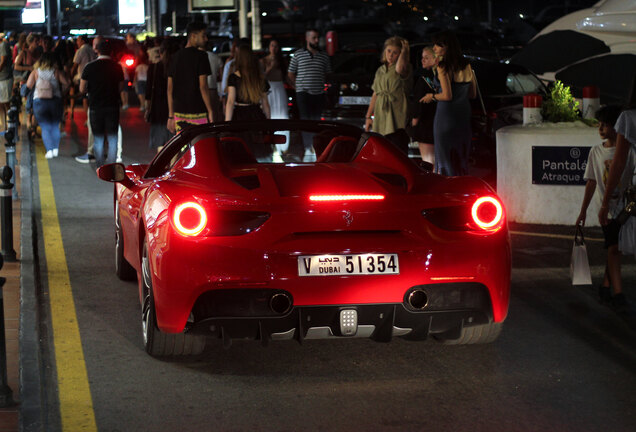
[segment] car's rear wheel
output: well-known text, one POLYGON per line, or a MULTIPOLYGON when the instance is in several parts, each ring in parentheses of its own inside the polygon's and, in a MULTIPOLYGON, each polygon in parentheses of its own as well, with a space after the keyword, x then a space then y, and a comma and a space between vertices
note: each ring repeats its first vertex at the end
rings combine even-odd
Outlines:
POLYGON ((492 323, 468 327, 464 327, 459 338, 455 339, 450 339, 439 336, 435 337, 442 343, 451 345, 478 344, 491 343, 497 339, 501 332, 503 327, 503 322, 492 323))
POLYGON ((161 331, 157 326, 156 315, 152 283, 150 261, 148 258, 148 250, 147 243, 144 243, 142 259, 142 279, 143 289, 142 312, 142 325, 144 346, 147 353, 154 357, 165 358, 177 358, 183 356, 191 356, 201 354, 205 347, 206 338, 202 335, 196 335, 185 333, 166 333, 161 331))
POLYGON ((136 279, 137 274, 135 270, 124 257, 123 231, 122 231, 119 213, 118 203, 116 201, 115 208, 115 234, 116 238, 115 249, 115 266, 116 274, 119 279, 128 281, 136 279))

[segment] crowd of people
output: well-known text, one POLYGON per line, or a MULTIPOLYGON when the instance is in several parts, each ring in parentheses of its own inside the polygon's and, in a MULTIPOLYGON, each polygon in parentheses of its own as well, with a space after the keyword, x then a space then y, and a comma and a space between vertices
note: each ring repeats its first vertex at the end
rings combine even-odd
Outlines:
MULTIPOLYGON (((320 34, 315 28, 306 30, 304 47, 295 51, 288 63, 276 40, 270 40, 264 56, 258 58, 248 39, 233 39, 229 57, 224 62, 208 46, 207 29, 205 23, 191 22, 187 29, 187 39, 184 48, 171 38, 147 38, 142 45, 131 32, 126 37, 126 52, 134 56, 136 66, 132 77, 123 57, 113 58, 113 45, 99 35, 91 41, 80 35, 74 40, 29 33, 0 34, 0 131, 6 129, 6 116, 11 98, 19 91, 26 103, 26 125, 31 138, 39 125, 47 158, 57 158, 65 117, 73 118, 76 102, 80 100, 87 115, 87 153, 74 158, 79 162, 86 163, 95 160, 98 165, 121 161, 122 133, 119 123, 120 113, 129 109, 129 93, 123 84, 130 80, 139 99, 140 109, 150 126, 149 146, 159 151, 172 136, 188 126, 224 121, 252 121, 290 118, 286 83, 295 90, 300 119, 319 120, 325 104, 325 85, 331 69, 330 58, 319 46, 320 34)), ((365 130, 392 137, 401 132, 418 145, 422 159, 430 164, 434 172, 450 176, 467 175, 471 138, 471 99, 477 96, 476 77, 453 31, 443 31, 433 36, 431 45, 421 50, 421 67, 415 68, 410 63, 409 43, 398 36, 386 39, 372 86, 373 91, 364 122, 365 130)), ((584 177, 588 183, 576 225, 584 225, 588 206, 595 195, 600 207, 599 218, 604 231, 608 256, 606 273, 599 290, 601 300, 620 306, 625 304, 620 278, 620 252, 636 254, 636 217, 629 217, 622 227, 617 221, 626 204, 620 198, 627 187, 632 185, 636 161, 636 81, 629 94, 627 107, 603 107, 597 114, 602 144, 592 149, 584 177)), ((316 160, 311 137, 303 137, 305 161, 316 160)), ((289 140, 273 149, 273 161, 281 161, 289 146, 289 140)))
MULTIPOLYGON (((135 69, 132 73, 121 52, 115 53, 109 41, 99 36, 90 40, 81 34, 73 40, 30 33, 1 35, 0 54, 0 108, 6 113, 13 90, 19 90, 26 103, 26 126, 31 139, 40 129, 48 158, 57 157, 65 118, 73 118, 78 103, 87 114, 87 152, 76 157, 77 162, 86 163, 96 160, 98 164, 121 161, 122 135, 118 116, 129 108, 129 92, 123 84, 130 81, 139 99, 140 110, 150 124, 149 146, 158 150, 176 133, 188 125, 222 121, 290 118, 285 83, 294 88, 300 119, 318 120, 324 107, 326 77, 331 71, 330 57, 319 47, 320 33, 314 29, 306 30, 304 47, 296 51, 289 62, 285 59, 276 40, 269 41, 266 54, 259 60, 247 39, 234 39, 228 60, 224 62, 209 48, 205 23, 193 22, 188 27, 185 48, 173 39, 148 38, 141 44, 132 33, 126 34, 126 52, 135 59, 135 69), (110 149, 104 153, 105 144, 110 149)), ((465 96, 471 94, 471 86, 458 97, 450 92, 462 93, 462 83, 471 81, 470 66, 462 63, 463 56, 450 38, 439 43, 449 52, 433 53, 430 48, 424 66, 429 74, 415 79, 415 93, 412 92, 413 68, 409 63, 409 46, 406 40, 394 37, 387 40, 382 55, 382 65, 376 73, 365 128, 386 135, 406 128, 420 146, 424 160, 435 161, 435 170, 445 174, 461 174, 465 172, 465 146, 442 151, 438 144, 433 152, 434 140, 454 142, 456 129, 443 126, 455 124, 466 111, 465 96), (449 102, 439 115, 435 116, 437 101, 449 102)), ((315 160, 314 150, 310 139, 304 139, 306 160, 315 160)), ((274 149, 274 159, 279 161, 290 145, 288 141, 274 149)), ((0 113, 3 123, 6 116, 0 113)))
MULTIPOLYGON (((63 123, 66 116, 73 118, 76 102, 80 101, 87 114, 88 138, 87 153, 76 157, 77 162, 90 163, 103 149, 104 141, 117 147, 117 152, 108 151, 100 162, 121 161, 122 135, 119 120, 120 112, 128 110, 129 91, 121 84, 130 80, 139 100, 140 110, 150 124, 149 147, 159 150, 177 132, 189 125, 232 120, 287 119, 289 110, 286 85, 295 89, 297 107, 300 119, 319 120, 324 107, 327 76, 331 71, 330 57, 319 48, 320 33, 314 29, 307 29, 303 47, 295 51, 288 62, 275 39, 268 41, 265 54, 260 58, 252 51, 250 39, 233 39, 228 59, 224 61, 209 48, 205 23, 193 22, 188 26, 185 47, 172 38, 148 38, 141 44, 132 33, 126 35, 126 52, 134 57, 136 66, 133 73, 121 57, 111 57, 113 47, 99 35, 90 41, 81 35, 74 40, 35 34, 3 34, 0 46, 0 110, 6 112, 13 89, 19 88, 26 100, 26 123, 30 135, 36 134, 36 125, 40 125, 48 157, 55 157, 58 153, 60 134, 51 128, 52 122, 63 123), (52 93, 41 88, 49 83, 56 89, 52 93), (120 65, 117 74, 114 64, 120 65)), ((422 48, 420 66, 410 65, 409 43, 404 38, 392 37, 386 40, 381 55, 381 65, 376 71, 372 86, 373 91, 364 122, 364 129, 390 137, 400 132, 419 147, 422 159, 430 164, 434 172, 450 176, 467 174, 471 139, 471 98, 476 98, 477 82, 469 61, 462 53, 457 37, 452 31, 443 31, 433 36, 432 45, 422 48)), ((316 160, 311 140, 303 137, 305 161, 316 160)), ((281 160, 281 155, 289 150, 288 140, 274 149, 274 160, 281 160)), ((0 113, 1 128, 6 117, 0 113)))
MULTIPOLYGON (((30 140, 40 133, 46 152, 45 157, 49 159, 57 157, 64 124, 67 117, 73 118, 76 102, 80 103, 87 114, 88 140, 88 153, 75 158, 80 162, 87 163, 93 159, 95 140, 98 154, 103 148, 104 141, 110 137, 111 147, 116 148, 115 159, 121 160, 121 131, 118 124, 119 109, 127 109, 127 92, 123 91, 124 67, 111 58, 113 47, 99 35, 91 41, 83 34, 74 38, 59 38, 55 41, 52 36, 33 33, 9 33, 0 35, 0 128, 6 128, 6 115, 12 96, 18 92, 25 100, 25 122, 30 140), (107 74, 108 78, 122 79, 115 84, 116 90, 111 94, 107 85, 110 81, 100 81, 104 71, 101 67, 106 59, 111 60, 117 67, 111 67, 111 74, 107 74), (111 133, 112 125, 116 125, 114 142, 111 133), (110 115, 102 116, 108 106, 110 115), (103 121, 110 123, 105 131, 103 121), (112 112, 114 107, 117 114, 116 119, 112 112)), ((142 84, 144 63, 143 56, 139 54, 136 77, 140 101, 144 97, 142 84)), ((128 34, 127 39, 127 48, 133 49, 137 43, 133 34, 128 34)))

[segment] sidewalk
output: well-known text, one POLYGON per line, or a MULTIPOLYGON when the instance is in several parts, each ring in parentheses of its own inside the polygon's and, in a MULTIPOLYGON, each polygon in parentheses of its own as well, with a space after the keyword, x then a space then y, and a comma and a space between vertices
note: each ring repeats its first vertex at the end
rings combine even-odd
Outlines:
MULTIPOLYGON (((9 262, 5 260, 4 265, 0 271, 0 276, 7 278, 2 291, 3 295, 6 343, 8 385, 12 391, 12 395, 15 405, 5 408, 0 408, 0 432, 13 432, 19 430, 20 389, 19 380, 19 338, 20 296, 21 254, 21 192, 20 164, 23 148, 28 149, 28 144, 24 146, 26 138, 21 130, 21 135, 16 142, 16 163, 14 175, 11 181, 19 194, 18 199, 13 199, 13 247, 16 252, 17 262, 9 262)), ((6 159, 2 158, 2 166, 6 165, 6 159)))

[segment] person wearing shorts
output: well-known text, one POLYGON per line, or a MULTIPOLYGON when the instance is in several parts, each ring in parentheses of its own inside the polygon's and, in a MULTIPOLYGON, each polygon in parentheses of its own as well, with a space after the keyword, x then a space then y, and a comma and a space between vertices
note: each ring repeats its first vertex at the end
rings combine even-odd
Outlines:
POLYGON ((199 22, 193 22, 188 25, 188 41, 186 47, 177 52, 172 60, 168 73, 168 81, 167 90, 169 114, 167 124, 168 130, 173 133, 178 132, 186 125, 197 125, 215 121, 221 121, 221 119, 214 119, 207 78, 211 74, 211 70, 207 55, 204 49, 208 39, 206 33, 206 24, 199 22))

